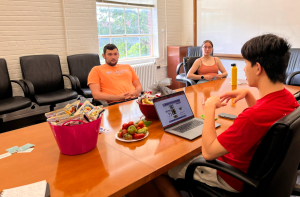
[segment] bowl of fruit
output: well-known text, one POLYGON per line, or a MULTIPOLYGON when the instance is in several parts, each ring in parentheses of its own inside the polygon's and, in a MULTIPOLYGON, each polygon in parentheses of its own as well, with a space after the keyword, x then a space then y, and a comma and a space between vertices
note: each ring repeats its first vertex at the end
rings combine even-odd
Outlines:
POLYGON ((139 97, 138 98, 137 102, 142 113, 146 118, 151 119, 157 119, 159 118, 153 103, 153 99, 160 96, 161 95, 152 95, 152 92, 150 91, 148 92, 144 92, 144 94, 139 97))
POLYGON ((139 141, 144 139, 149 136, 148 126, 152 123, 151 121, 147 121, 144 119, 136 122, 135 123, 132 121, 123 124, 121 129, 119 131, 115 136, 116 139, 120 141, 127 142, 132 142, 139 141))

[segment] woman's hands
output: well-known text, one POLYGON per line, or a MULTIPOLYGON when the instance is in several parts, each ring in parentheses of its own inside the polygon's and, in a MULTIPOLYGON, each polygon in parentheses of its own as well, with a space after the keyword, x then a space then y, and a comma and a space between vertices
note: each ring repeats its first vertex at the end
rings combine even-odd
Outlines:
POLYGON ((214 77, 215 76, 209 75, 203 75, 204 79, 208 81, 212 81, 214 77))

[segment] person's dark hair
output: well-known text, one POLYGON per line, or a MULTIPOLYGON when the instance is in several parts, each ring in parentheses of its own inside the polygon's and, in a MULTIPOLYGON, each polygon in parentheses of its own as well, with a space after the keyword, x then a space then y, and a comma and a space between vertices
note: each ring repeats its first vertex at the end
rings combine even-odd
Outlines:
POLYGON ((109 49, 107 50, 112 50, 117 49, 118 50, 117 46, 116 46, 113 44, 109 44, 105 45, 103 49, 103 53, 106 54, 106 50, 109 49))
POLYGON ((202 48, 205 43, 210 43, 212 46, 213 48, 213 44, 212 41, 208 40, 207 40, 203 41, 203 42, 201 46, 202 48))
POLYGON ((285 78, 285 74, 290 56, 289 50, 291 46, 286 39, 280 37, 273 34, 267 34, 255 37, 246 42, 243 46, 241 50, 242 55, 244 59, 248 60, 251 64, 253 66, 258 62, 263 68, 267 74, 268 78, 274 83, 279 82, 283 82, 284 84, 285 78))

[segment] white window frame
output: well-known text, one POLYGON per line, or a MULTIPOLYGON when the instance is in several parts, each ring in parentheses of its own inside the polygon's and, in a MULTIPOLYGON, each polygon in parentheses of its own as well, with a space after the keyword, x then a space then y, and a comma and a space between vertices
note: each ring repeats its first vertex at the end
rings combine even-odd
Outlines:
MULTIPOLYGON (((98 33, 98 38, 100 41, 100 38, 110 38, 110 44, 111 42, 111 38, 118 37, 126 38, 125 39, 125 46, 126 58, 119 59, 121 63, 122 62, 135 62, 135 60, 151 59, 155 58, 153 54, 153 23, 152 8, 142 6, 122 5, 116 4, 102 3, 98 3, 97 1, 96 6, 99 7, 97 6, 108 7, 114 7, 123 8, 124 14, 124 22, 125 34, 111 35, 111 31, 111 27, 109 27, 109 33, 110 35, 99 35, 98 33), (126 34, 125 15, 125 8, 131 8, 138 9, 137 11, 138 15, 138 34, 126 34), (144 9, 150 10, 151 18, 151 29, 150 34, 140 34, 139 14, 139 9, 144 9), (127 37, 138 37, 139 39, 139 57, 127 57, 127 37), (150 55, 148 56, 141 56, 141 52, 140 47, 141 49, 140 40, 141 37, 150 37, 151 41, 150 43, 151 45, 150 55)), ((102 51, 99 51, 101 55, 102 55, 102 51)), ((110 9, 108 9, 109 11, 110 13, 110 9)), ((110 16, 109 19, 110 21, 110 16)))

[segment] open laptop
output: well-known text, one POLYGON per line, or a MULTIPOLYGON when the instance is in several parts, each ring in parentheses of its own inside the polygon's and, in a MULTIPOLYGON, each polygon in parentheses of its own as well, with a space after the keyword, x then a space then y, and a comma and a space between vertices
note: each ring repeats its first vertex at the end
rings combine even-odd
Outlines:
MULTIPOLYGON (((203 126, 204 120, 197 118, 195 118, 184 92, 181 91, 176 93, 156 98, 153 101, 156 110, 162 125, 165 131, 173 134, 187 139, 192 140, 202 135, 203 126)), ((220 126, 220 124, 214 123, 216 128, 220 126)))

